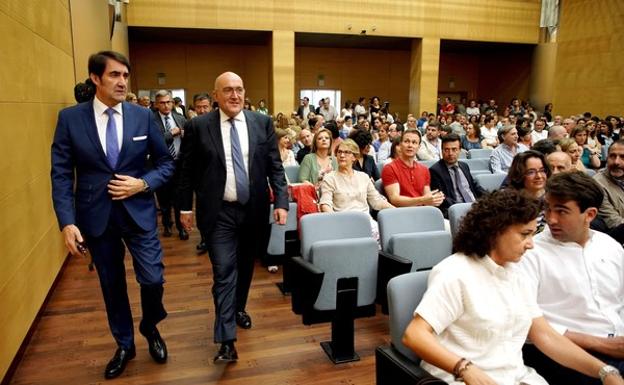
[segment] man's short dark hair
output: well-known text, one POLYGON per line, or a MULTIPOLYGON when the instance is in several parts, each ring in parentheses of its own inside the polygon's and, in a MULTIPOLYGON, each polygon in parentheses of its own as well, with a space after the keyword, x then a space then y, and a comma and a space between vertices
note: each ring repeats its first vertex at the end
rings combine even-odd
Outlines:
POLYGON ((571 171, 554 175, 548 179, 545 190, 548 195, 564 201, 572 200, 577 203, 582 213, 589 207, 600 208, 604 197, 603 190, 600 185, 585 173, 580 171, 571 171))
POLYGON ((308 125, 311 129, 315 127, 318 121, 316 118, 310 118, 308 121, 308 125))
POLYGON ((542 139, 533 144, 532 148, 530 149, 541 153, 545 155, 552 153, 557 151, 556 144, 550 139, 542 139))
POLYGON ((126 66, 129 72, 132 69, 128 60, 125 56, 120 53, 113 51, 100 51, 99 53, 93 54, 89 57, 88 64, 88 70, 89 74, 93 74, 99 77, 103 76, 108 60, 110 59, 114 60, 126 66))
POLYGON ((417 129, 413 128, 409 128, 409 129, 404 130, 401 135, 401 141, 403 141, 403 138, 408 134, 416 134, 419 138, 419 143, 422 143, 422 136, 421 132, 417 129))
POLYGON ((84 83, 78 83, 74 88, 74 92, 75 100, 79 103, 81 103, 92 100, 96 92, 96 88, 91 79, 87 78, 84 83))
POLYGON ((453 142, 457 141, 460 142, 460 146, 461 145, 461 141, 460 136, 454 133, 450 133, 442 137, 441 138, 441 146, 443 147, 445 143, 453 142))
POLYGON ((197 93, 199 94, 195 94, 193 98, 193 103, 195 103, 202 100, 211 100, 210 96, 206 93, 197 93))
POLYGON ((438 121, 434 121, 430 123, 426 126, 429 127, 434 127, 438 129, 440 129, 440 123, 438 121))
POLYGON ((353 140, 358 146, 361 150, 372 143, 372 135, 369 131, 362 129, 357 129, 352 132, 349 136, 349 138, 353 140))
POLYGON ((624 139, 618 139, 618 140, 611 143, 608 148, 608 153, 610 152, 612 147, 615 145, 617 145, 624 146, 624 139))

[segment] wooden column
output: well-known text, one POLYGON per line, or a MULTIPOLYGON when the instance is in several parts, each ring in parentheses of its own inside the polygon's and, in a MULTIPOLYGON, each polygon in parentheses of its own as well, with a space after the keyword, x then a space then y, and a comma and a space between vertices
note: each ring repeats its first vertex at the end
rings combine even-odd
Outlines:
POLYGON ((272 36, 271 48, 270 89, 269 111, 273 116, 280 112, 288 116, 295 108, 294 90, 295 84, 295 70, 294 66, 295 60, 295 36, 294 31, 282 31, 274 30, 272 36))
POLYGON ((420 39, 413 39, 412 44, 410 66, 410 72, 409 113, 419 116, 424 111, 435 113, 438 90, 438 84, 440 53, 440 38, 424 38, 420 39))

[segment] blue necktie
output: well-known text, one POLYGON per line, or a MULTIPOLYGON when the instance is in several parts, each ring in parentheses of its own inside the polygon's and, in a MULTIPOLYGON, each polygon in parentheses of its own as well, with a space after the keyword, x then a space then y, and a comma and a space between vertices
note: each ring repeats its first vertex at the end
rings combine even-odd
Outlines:
POLYGON ((238 202, 245 205, 249 199, 249 185, 242 152, 238 132, 236 128, 234 119, 229 119, 231 126, 230 137, 233 166, 235 177, 237 197, 238 202))
POLYGON ((119 153, 119 149, 117 131, 116 125, 114 117, 115 110, 109 108, 105 111, 108 116, 108 120, 106 130, 106 156, 110 166, 114 169, 116 167, 119 153))

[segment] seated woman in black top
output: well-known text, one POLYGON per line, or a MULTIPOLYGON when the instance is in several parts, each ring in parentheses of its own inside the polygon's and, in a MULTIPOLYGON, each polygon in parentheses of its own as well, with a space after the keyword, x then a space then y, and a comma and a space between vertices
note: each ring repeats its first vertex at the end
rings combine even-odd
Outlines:
POLYGON ((350 134, 350 138, 356 142, 360 150, 360 155, 353 164, 353 169, 368 174, 374 182, 380 178, 380 173, 375 160, 372 156, 368 155, 372 141, 372 136, 370 132, 362 129, 357 129, 350 134))

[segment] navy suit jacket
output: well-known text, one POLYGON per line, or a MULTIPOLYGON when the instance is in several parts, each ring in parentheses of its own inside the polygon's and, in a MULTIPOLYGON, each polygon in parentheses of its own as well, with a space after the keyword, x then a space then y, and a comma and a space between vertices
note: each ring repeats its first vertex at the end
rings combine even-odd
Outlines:
POLYGON ((123 137, 121 149, 116 167, 112 168, 109 164, 98 136, 92 101, 67 108, 60 111, 51 152, 51 173, 53 202, 59 225, 61 229, 69 224, 76 224, 82 232, 94 237, 102 234, 106 228, 113 202, 106 186, 116 173, 144 179, 149 186, 151 191, 139 193, 121 201, 128 213, 140 228, 146 231, 156 228, 156 210, 152 192, 170 179, 174 171, 174 164, 153 114, 149 109, 126 102, 122 103, 123 119, 123 137), (146 170, 146 159, 149 154, 155 168, 146 170))
MULTIPOLYGON (((220 114, 218 109, 209 113, 191 119, 186 126, 181 148, 182 168, 180 176, 178 196, 181 210, 191 211, 193 202, 193 191, 196 191, 197 226, 204 233, 210 232, 215 223, 222 205, 226 179, 225 156, 220 125, 220 114)), ((248 168, 250 188, 249 214, 253 222, 259 225, 268 224, 270 203, 269 196, 269 182, 272 188, 274 196, 274 208, 289 209, 288 200, 287 185, 272 122, 269 117, 255 112, 243 110, 248 128, 249 146, 249 155, 248 168)))
MULTIPOLYGON (((444 193, 445 198, 440 208, 446 217, 448 208, 455 203, 455 198, 453 185, 450 174, 445 162, 441 159, 429 168, 431 178, 431 182, 430 186, 432 190, 437 189, 444 193)), ((464 174, 468 182, 475 199, 481 196, 485 191, 472 177, 468 164, 458 161, 458 165, 464 174)))

